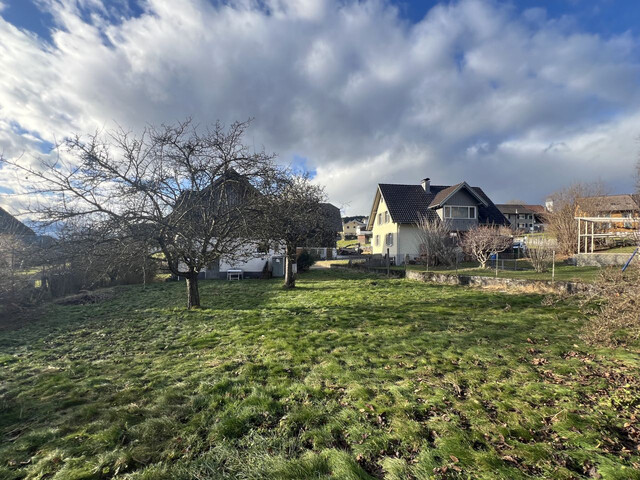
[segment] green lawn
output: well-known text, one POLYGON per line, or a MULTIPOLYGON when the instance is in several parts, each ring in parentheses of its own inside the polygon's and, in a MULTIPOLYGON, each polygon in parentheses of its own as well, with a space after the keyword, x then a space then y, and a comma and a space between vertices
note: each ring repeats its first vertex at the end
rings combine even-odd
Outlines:
MULTIPOLYGON (((560 281, 593 282, 601 271, 601 267, 579 267, 563 264, 556 264, 554 280, 560 281)), ((518 278, 534 280, 552 280, 552 275, 550 267, 548 271, 539 273, 532 269, 528 261, 520 260, 519 267, 523 270, 498 270, 498 277, 503 278, 518 278)), ((475 263, 466 263, 459 266, 457 273, 463 275, 486 276, 496 277, 496 270, 491 268, 480 269, 475 263)), ((444 273, 456 273, 455 269, 441 267, 429 268, 429 270, 444 273)), ((407 268, 422 271, 427 269, 422 265, 408 265, 407 268)), ((507 261, 510 268, 512 261, 507 261)), ((404 269, 404 265, 396 268, 404 269)))
POLYGON ((282 291, 279 280, 213 281, 202 282, 203 310, 183 310, 185 284, 169 283, 117 288, 115 297, 97 305, 49 306, 39 313, 40 322, 13 321, 0 332, 0 478, 5 479, 336 479, 470 479, 575 478, 639 479, 640 354, 622 350, 592 349, 579 340, 580 316, 571 300, 555 306, 535 295, 514 295, 317 269, 302 276, 296 291, 282 291))
MULTIPOLYGON (((351 240, 344 240, 340 239, 342 240, 337 240, 337 248, 343 248, 348 247, 355 248, 359 246, 360 246, 359 242, 357 239, 351 240)), ((366 244, 364 245, 370 245, 370 243, 366 244)))
POLYGON ((601 252, 597 252, 600 253, 627 253, 631 254, 635 251, 637 247, 635 246, 627 246, 623 247, 617 247, 601 252))

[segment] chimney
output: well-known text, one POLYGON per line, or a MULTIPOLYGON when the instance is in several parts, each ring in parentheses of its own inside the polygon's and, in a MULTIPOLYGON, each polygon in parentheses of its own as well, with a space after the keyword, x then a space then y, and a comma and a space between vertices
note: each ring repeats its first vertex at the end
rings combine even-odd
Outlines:
POLYGON ((426 178, 421 181, 422 188, 426 191, 424 192, 430 193, 430 178, 426 178))

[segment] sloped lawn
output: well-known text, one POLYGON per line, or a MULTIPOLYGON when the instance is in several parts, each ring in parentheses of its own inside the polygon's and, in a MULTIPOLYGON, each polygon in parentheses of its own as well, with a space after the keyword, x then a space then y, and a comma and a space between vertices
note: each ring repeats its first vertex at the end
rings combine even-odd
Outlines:
POLYGON ((184 284, 170 283, 118 288, 115 298, 93 305, 52 306, 40 313, 41 320, 21 325, 14 321, 0 331, 0 478, 109 479, 285 479, 570 478, 640 479, 639 425, 640 355, 623 351, 592 350, 577 338, 581 320, 573 304, 547 305, 540 296, 507 295, 463 288, 377 278, 350 272, 313 271, 303 276, 296 291, 282 291, 279 281, 203 282, 203 310, 191 312, 182 309, 184 284))

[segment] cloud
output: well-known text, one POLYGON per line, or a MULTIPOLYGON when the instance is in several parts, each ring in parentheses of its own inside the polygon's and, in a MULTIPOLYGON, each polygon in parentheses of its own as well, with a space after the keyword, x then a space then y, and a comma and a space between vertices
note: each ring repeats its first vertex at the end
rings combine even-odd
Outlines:
MULTIPOLYGON (((617 191, 630 190, 640 128, 638 40, 630 34, 605 37, 580 31, 574 22, 550 18, 541 8, 522 12, 490 0, 467 0, 433 7, 421 22, 413 24, 401 17, 397 8, 382 0, 359 2, 331 0, 243 0, 215 3, 205 0, 146 0, 138 15, 123 7, 121 16, 97 0, 45 0, 54 21, 51 44, 0 19, 0 117, 0 148, 8 158, 23 153, 35 158, 43 151, 37 140, 53 143, 74 132, 90 132, 117 124, 137 129, 148 123, 170 122, 190 116, 200 123, 255 118, 247 143, 278 152, 284 164, 303 157, 305 169, 316 172, 315 181, 325 184, 331 201, 351 214, 368 212, 377 182, 417 183, 427 175, 436 183, 469 182, 483 187, 496 202, 516 197, 537 203, 553 190, 572 181, 600 178, 617 191)), ((15 188, 15 181, 2 176, 0 187, 15 188)))

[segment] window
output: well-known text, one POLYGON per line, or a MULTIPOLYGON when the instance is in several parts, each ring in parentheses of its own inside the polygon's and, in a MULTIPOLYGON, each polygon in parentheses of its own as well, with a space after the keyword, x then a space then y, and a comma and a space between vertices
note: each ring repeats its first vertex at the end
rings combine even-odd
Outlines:
POLYGON ((382 213, 379 213, 378 216, 378 224, 381 225, 382 223, 382 213))
POLYGON ((393 233, 388 233, 386 236, 386 246, 392 246, 393 244, 393 233))
POLYGON ((476 206, 444 206, 444 219, 476 219, 476 206))
POLYGON ((375 235, 375 245, 378 246, 379 246, 379 239, 380 241, 379 235, 375 235))
POLYGON ((385 223, 389 223, 390 221, 390 216, 388 211, 387 211, 384 213, 385 223))

